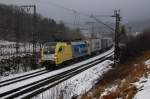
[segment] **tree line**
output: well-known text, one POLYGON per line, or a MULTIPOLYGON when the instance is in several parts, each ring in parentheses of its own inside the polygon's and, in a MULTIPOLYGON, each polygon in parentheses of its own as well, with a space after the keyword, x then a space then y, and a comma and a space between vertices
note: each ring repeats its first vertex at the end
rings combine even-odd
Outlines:
POLYGON ((132 58, 137 56, 143 52, 149 50, 150 50, 150 43, 149 45, 150 41, 150 28, 146 28, 148 29, 142 30, 144 31, 139 34, 132 36, 128 36, 128 40, 126 41, 125 46, 121 48, 121 52, 120 59, 121 62, 124 62, 130 59, 131 58, 132 60, 132 58))
MULTIPOLYGON (((27 13, 26 11, 18 9, 20 8, 16 6, 0 4, 0 39, 9 40, 9 41, 13 41, 28 42, 32 41, 32 35, 35 30, 34 29, 34 20, 33 13, 27 13)), ((82 39, 83 37, 81 34, 79 29, 71 29, 65 25, 61 20, 61 22, 57 22, 53 19, 44 17, 42 15, 38 14, 36 14, 36 32, 38 37, 38 41, 42 42, 53 41, 64 41, 82 39)))

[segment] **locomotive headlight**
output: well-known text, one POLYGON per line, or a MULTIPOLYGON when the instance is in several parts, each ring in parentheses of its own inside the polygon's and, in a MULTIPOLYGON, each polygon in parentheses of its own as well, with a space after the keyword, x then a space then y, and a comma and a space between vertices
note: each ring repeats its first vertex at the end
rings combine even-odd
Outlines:
POLYGON ((57 61, 58 61, 58 57, 54 56, 54 60, 57 61))
POLYGON ((54 59, 57 59, 57 55, 54 55, 54 59))

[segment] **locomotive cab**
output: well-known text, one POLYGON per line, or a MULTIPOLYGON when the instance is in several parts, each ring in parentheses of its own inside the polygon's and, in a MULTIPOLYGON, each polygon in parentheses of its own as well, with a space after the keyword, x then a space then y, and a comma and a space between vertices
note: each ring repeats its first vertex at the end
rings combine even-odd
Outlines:
POLYGON ((41 57, 42 55, 41 60, 41 64, 45 66, 50 65, 48 64, 53 65, 55 65, 55 55, 56 43, 50 42, 52 43, 45 43, 41 51, 41 57))
POLYGON ((44 44, 44 47, 42 48, 41 55, 41 64, 47 68, 47 69, 54 68, 57 66, 58 66, 64 62, 72 59, 72 56, 71 45, 65 42, 61 42, 53 43, 52 42, 44 44))

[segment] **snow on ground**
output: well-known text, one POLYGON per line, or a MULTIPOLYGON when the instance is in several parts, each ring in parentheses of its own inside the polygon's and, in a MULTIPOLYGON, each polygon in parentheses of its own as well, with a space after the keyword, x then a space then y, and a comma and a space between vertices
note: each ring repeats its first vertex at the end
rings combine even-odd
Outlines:
POLYGON ((102 77, 102 75, 111 69, 110 63, 111 65, 113 62, 109 60, 107 60, 103 62, 87 70, 86 70, 83 72, 63 82, 52 88, 47 91, 46 91, 35 97, 32 98, 39 99, 61 99, 59 98, 64 99, 71 99, 72 96, 76 96, 77 94, 77 96, 86 92, 90 90, 97 82, 100 77, 102 77))
POLYGON ((3 81, 15 78, 21 76, 25 75, 36 72, 46 69, 44 68, 39 68, 41 69, 32 70, 28 72, 20 73, 16 74, 12 74, 6 77, 0 77, 0 82, 3 81))
MULTIPOLYGON (((30 62, 29 60, 30 58, 27 59, 26 56, 29 57, 31 57, 33 52, 33 44, 29 42, 20 42, 17 44, 18 46, 18 52, 17 52, 16 42, 8 41, 4 40, 0 40, 0 74, 1 72, 0 77, 0 79, 5 76, 11 75, 11 76, 17 73, 19 73, 32 70, 31 67, 30 65, 29 67, 30 62), (19 63, 15 63, 18 61, 18 57, 20 57, 20 61, 19 63), (17 66, 18 64, 18 68, 17 66)), ((37 44, 37 46, 36 51, 39 52, 40 50, 40 44, 37 44)))
MULTIPOLYGON (((0 93, 6 92, 7 91, 11 89, 14 89, 18 87, 23 85, 27 85, 27 84, 35 82, 45 78, 50 77, 57 74, 61 73, 65 71, 67 71, 71 69, 82 65, 88 63, 92 61, 100 58, 107 55, 108 54, 112 52, 113 52, 113 47, 112 49, 102 54, 92 58, 88 59, 85 61, 77 63, 68 67, 57 70, 44 74, 37 77, 34 77, 23 81, 19 82, 6 86, 0 88, 0 93)), ((110 61, 108 61, 105 63, 109 62, 110 64, 110 61)), ((104 66, 100 67, 103 68, 103 67, 104 66)))
MULTIPOLYGON (((8 41, 2 40, 0 40, 0 60, 5 59, 9 59, 10 57, 19 56, 25 56, 25 54, 31 54, 32 52, 33 47, 31 43, 26 43, 28 42, 24 43, 18 43, 19 48, 18 49, 19 53, 20 54, 16 55, 16 44, 17 43, 8 41)), ((37 51, 41 50, 40 49, 40 45, 38 43, 37 45, 37 51)))
POLYGON ((150 59, 146 61, 145 62, 145 66, 146 64, 149 69, 150 67, 150 59))
POLYGON ((137 85, 138 91, 136 95, 135 95, 134 99, 150 99, 150 74, 148 77, 144 77, 140 78, 140 81, 135 83, 136 87, 137 85))
POLYGON ((109 94, 109 92, 115 92, 118 86, 119 85, 114 85, 110 86, 110 88, 106 88, 102 94, 100 95, 99 99, 104 99, 102 97, 109 94))
POLYGON ((0 45, 6 45, 15 44, 15 42, 12 42, 4 40, 0 40, 0 45))
MULTIPOLYGON (((150 99, 150 73, 149 72, 148 76, 145 76, 141 77, 139 81, 134 84, 137 86, 138 90, 137 94, 135 95, 134 99, 150 99)), ((150 66, 150 59, 146 61, 145 64, 146 65, 147 65, 149 69, 150 66)))

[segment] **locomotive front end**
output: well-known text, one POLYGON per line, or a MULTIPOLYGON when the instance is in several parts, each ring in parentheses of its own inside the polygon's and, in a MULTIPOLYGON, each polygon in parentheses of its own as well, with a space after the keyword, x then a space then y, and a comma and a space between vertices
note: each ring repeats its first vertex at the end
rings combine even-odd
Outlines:
POLYGON ((56 43, 51 43, 53 42, 49 43, 44 44, 44 45, 41 52, 41 64, 47 68, 53 67, 55 64, 55 57, 56 59, 55 55, 56 43), (51 65, 53 66, 50 66, 51 65))

